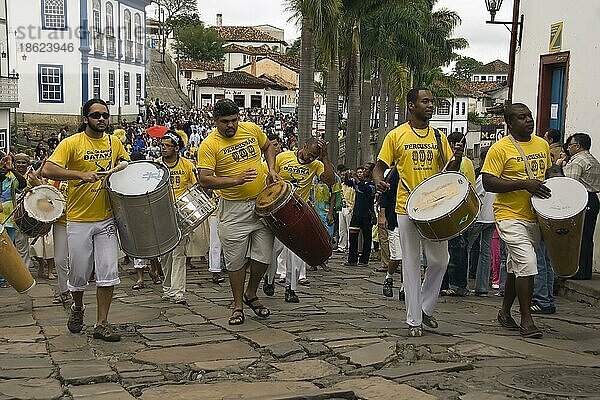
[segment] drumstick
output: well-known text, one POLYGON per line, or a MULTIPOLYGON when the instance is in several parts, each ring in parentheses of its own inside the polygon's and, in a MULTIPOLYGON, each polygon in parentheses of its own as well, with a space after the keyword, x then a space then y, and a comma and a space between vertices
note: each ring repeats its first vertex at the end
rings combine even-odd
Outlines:
POLYGON ((118 165, 107 171, 101 171, 97 173, 100 175, 102 175, 107 176, 114 173, 118 172, 127 168, 129 164, 128 161, 122 160, 118 165))
MULTIPOLYGON (((452 155, 442 170, 442 172, 446 172, 447 169, 450 163, 456 159, 456 152, 454 149, 452 155)), ((465 134, 459 143, 462 143, 464 147, 465 144, 466 146, 466 136, 465 134)))

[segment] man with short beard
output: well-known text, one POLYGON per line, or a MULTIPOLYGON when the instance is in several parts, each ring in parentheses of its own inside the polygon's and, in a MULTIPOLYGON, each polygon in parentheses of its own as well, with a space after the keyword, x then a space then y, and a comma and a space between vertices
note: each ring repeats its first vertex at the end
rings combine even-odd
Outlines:
POLYGON ((239 108, 231 99, 222 99, 215 104, 213 113, 216 127, 201 144, 198 153, 199 183, 205 189, 218 189, 221 196, 219 207, 219 235, 229 276, 234 299, 234 309, 228 323, 232 325, 241 325, 244 321, 243 304, 247 304, 259 318, 267 318, 271 313, 269 309, 261 304, 256 294, 260 282, 271 260, 273 241, 273 234, 263 223, 254 211, 256 197, 265 188, 267 183, 279 180, 275 167, 275 149, 261 129, 255 124, 248 122, 239 122, 239 108), (246 269, 249 265, 251 274, 247 288, 244 292, 246 269), (262 167, 261 154, 265 155, 268 172, 262 167))
POLYGON ((67 326, 73 334, 82 331, 84 314, 83 293, 87 286, 90 275, 95 271, 97 292, 97 322, 94 328, 94 338, 112 342, 119 341, 120 337, 108 323, 108 316, 113 294, 114 286, 120 282, 118 275, 118 243, 114 221, 107 191, 102 188, 104 174, 123 160, 129 160, 129 156, 126 152, 120 140, 113 138, 105 133, 110 117, 108 106, 102 99, 90 99, 83 107, 83 123, 78 133, 62 141, 42 169, 43 176, 55 180, 68 181, 67 226, 67 233, 69 260, 69 269, 67 285, 75 302, 71 308, 67 326))

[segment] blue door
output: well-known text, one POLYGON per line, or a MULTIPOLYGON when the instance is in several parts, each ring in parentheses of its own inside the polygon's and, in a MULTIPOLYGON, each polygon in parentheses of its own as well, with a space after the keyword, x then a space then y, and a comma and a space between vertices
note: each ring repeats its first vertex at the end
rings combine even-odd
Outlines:
POLYGON ((564 122, 566 80, 566 69, 563 65, 552 70, 552 81, 549 122, 549 128, 553 128, 558 130, 565 135, 562 131, 564 122))

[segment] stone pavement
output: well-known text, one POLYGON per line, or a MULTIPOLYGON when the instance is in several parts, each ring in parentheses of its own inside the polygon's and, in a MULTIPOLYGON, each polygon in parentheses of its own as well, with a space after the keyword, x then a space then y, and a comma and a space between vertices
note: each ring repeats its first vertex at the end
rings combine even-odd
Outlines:
POLYGON ((118 344, 91 339, 95 313, 91 291, 87 293, 86 328, 81 334, 70 334, 66 327, 67 314, 63 307, 52 304, 54 282, 41 280, 29 296, 19 295, 11 289, 0 289, 0 399, 170 399, 417 399, 563 399, 579 397, 600 398, 600 308, 559 298, 555 315, 535 317, 545 335, 543 340, 523 340, 518 334, 501 329, 495 321, 500 299, 496 297, 441 298, 436 316, 440 324, 437 330, 426 329, 422 338, 407 338, 404 303, 381 296, 383 273, 372 273, 372 268, 343 267, 343 259, 336 254, 331 264, 333 272, 309 272, 311 286, 299 288, 300 304, 283 302, 283 287, 277 286, 274 298, 261 297, 274 314, 266 320, 259 320, 246 308, 246 323, 238 327, 228 326, 231 298, 228 282, 220 286, 212 283, 205 264, 195 263, 199 269, 188 270, 188 305, 174 305, 160 301, 160 286, 149 284, 146 289, 135 291, 130 288, 135 279, 124 270, 121 274, 122 283, 116 290, 110 317, 124 336, 118 344))

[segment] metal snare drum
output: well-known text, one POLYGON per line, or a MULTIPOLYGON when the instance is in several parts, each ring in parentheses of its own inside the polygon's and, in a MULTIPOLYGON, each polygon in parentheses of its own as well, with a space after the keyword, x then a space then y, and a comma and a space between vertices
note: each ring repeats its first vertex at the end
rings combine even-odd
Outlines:
POLYGON ((169 170, 162 164, 143 160, 130 163, 124 170, 113 173, 107 180, 107 187, 122 248, 127 255, 139 258, 153 258, 168 253, 176 247, 181 238, 181 233, 178 227, 174 203, 174 197, 169 178, 169 170))
POLYGON ((187 190, 180 196, 176 199, 175 204, 178 225, 183 235, 187 235, 193 231, 216 210, 216 206, 210 197, 197 185, 195 185, 187 190))

